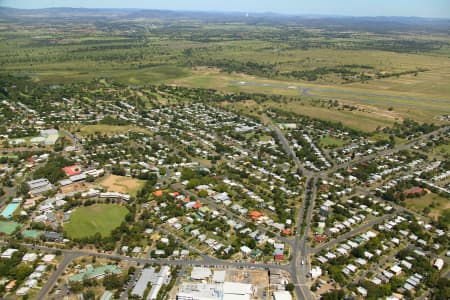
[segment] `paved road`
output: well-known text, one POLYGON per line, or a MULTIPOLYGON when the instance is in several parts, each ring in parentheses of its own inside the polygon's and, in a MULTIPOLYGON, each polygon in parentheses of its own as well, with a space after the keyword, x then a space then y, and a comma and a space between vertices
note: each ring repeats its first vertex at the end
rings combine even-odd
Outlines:
POLYGON ((67 266, 69 264, 73 261, 72 260, 79 256, 76 252, 70 252, 64 254, 63 259, 57 268, 55 272, 53 272, 49 278, 36 297, 36 300, 43 300, 47 299, 47 296, 56 282, 59 277, 67 266))
POLYGON ((306 188, 304 194, 304 199, 300 207, 297 212, 297 229, 292 247, 292 260, 289 266, 289 270, 295 289, 297 299, 313 300, 314 298, 309 288, 306 276, 309 272, 307 263, 308 259, 307 244, 307 239, 316 193, 316 189, 317 177, 312 177, 315 173, 307 169, 303 166, 280 129, 268 116, 264 115, 264 119, 268 120, 268 125, 276 134, 285 152, 292 157, 296 166, 301 174, 307 178, 306 183, 306 188), (302 234, 302 222, 306 215, 306 227, 303 232, 303 237, 302 234), (309 205, 306 213, 306 207, 307 201, 309 205))
POLYGON ((363 224, 363 225, 337 237, 337 238, 310 250, 310 254, 315 254, 325 249, 327 249, 335 245, 344 241, 353 236, 366 231, 375 225, 384 222, 389 219, 393 217, 397 214, 397 212, 393 212, 395 213, 388 214, 376 219, 372 220, 367 223, 363 224))
POLYGON ((67 130, 63 128, 60 128, 60 131, 65 134, 67 138, 71 140, 75 147, 77 147, 80 152, 81 150, 81 153, 84 153, 84 149, 78 138, 67 130))
POLYGON ((127 283, 125 284, 125 288, 121 294, 120 297, 121 300, 125 300, 128 299, 128 291, 132 289, 135 283, 135 282, 140 276, 143 270, 143 268, 138 268, 140 269, 136 269, 136 271, 132 274, 131 274, 129 279, 127 283))
MULTIPOLYGON (((292 246, 293 258, 289 265, 261 263, 235 262, 222 260, 201 254, 201 258, 196 260, 182 259, 178 260, 172 259, 159 259, 130 257, 116 254, 100 253, 92 251, 61 249, 43 246, 35 246, 28 244, 21 244, 30 249, 36 249, 48 252, 54 252, 60 249, 64 256, 63 260, 39 293, 37 299, 46 299, 49 292, 65 268, 74 258, 82 256, 93 256, 111 259, 117 259, 131 261, 140 264, 161 264, 183 266, 217 266, 238 268, 277 269, 289 272, 295 287, 295 291, 298 299, 305 299, 309 300, 314 299, 314 295, 310 292, 307 277, 309 256, 334 245, 340 243, 353 236, 369 229, 373 226, 386 220, 396 215, 396 213, 389 214, 371 221, 329 242, 309 250, 307 246, 307 239, 312 217, 316 195, 316 185, 318 178, 317 176, 324 177, 329 173, 344 167, 352 165, 359 162, 370 160, 383 155, 387 155, 408 148, 415 142, 428 139, 432 135, 449 129, 450 127, 446 127, 425 135, 420 138, 405 144, 400 145, 394 148, 360 158, 344 164, 338 165, 325 172, 316 173, 305 169, 297 157, 280 129, 271 123, 268 126, 274 130, 283 146, 283 148, 293 159, 298 169, 307 179, 307 186, 304 199, 297 213, 298 218, 297 223, 298 225, 294 240, 289 240, 276 234, 280 239, 292 246), (302 235, 301 227, 302 221, 306 217, 306 226, 302 235), (308 211, 306 211, 306 202, 309 201, 308 211)), ((247 220, 219 206, 211 199, 207 199, 208 204, 217 209, 224 210, 227 214, 239 219, 247 220)), ((257 228, 263 232, 270 232, 265 228, 257 228)), ((0 246, 8 243, 0 242, 0 246)), ((184 191, 189 195, 188 191, 184 191)), ((448 272, 445 276, 449 276, 448 272)))
MULTIPOLYGON (((262 269, 267 269, 271 268, 273 269, 288 270, 288 266, 275 263, 261 263, 239 262, 230 261, 209 257, 204 257, 200 259, 174 259, 160 258, 138 257, 132 257, 116 254, 102 253, 91 251, 75 249, 73 250, 69 249, 55 248, 46 246, 29 244, 22 243, 21 246, 33 250, 38 250, 51 253, 54 253, 59 250, 64 255, 73 255, 74 257, 87 256, 94 256, 102 258, 113 259, 111 260, 117 259, 127 261, 132 261, 141 264, 152 263, 161 264, 184 266, 202 265, 209 266, 217 265, 231 267, 238 267, 262 269)), ((0 246, 5 246, 9 244, 6 242, 0 242, 0 246)))
MULTIPOLYGON (((184 187, 180 184, 172 184, 171 187, 189 197, 194 197, 198 199, 202 202, 215 209, 216 210, 221 211, 230 217, 241 221, 245 223, 249 223, 249 220, 240 215, 229 210, 215 202, 215 200, 210 197, 201 198, 197 195, 189 191, 184 189, 184 187)), ((292 244, 292 240, 290 240, 285 237, 281 236, 279 232, 276 232, 266 227, 262 226, 258 224, 255 224, 258 230, 265 234, 269 233, 281 241, 290 245, 292 244)))
POLYGON ((434 135, 450 130, 450 126, 446 126, 436 130, 408 142, 383 151, 378 152, 358 158, 345 163, 336 165, 328 170, 321 172, 321 175, 327 174, 331 174, 335 172, 340 169, 347 168, 352 165, 362 162, 369 161, 381 156, 387 156, 402 150, 406 150, 413 146, 415 143, 428 141, 432 135, 434 135))
POLYGON ((361 275, 353 279, 353 283, 356 284, 367 277, 368 273, 377 271, 378 269, 384 265, 389 261, 390 261, 401 251, 406 248, 404 248, 394 251, 394 252, 388 256, 383 257, 380 261, 375 264, 368 269, 361 273, 361 275))
POLYGON ((300 247, 296 249, 298 254, 294 262, 295 270, 295 274, 297 278, 297 283, 299 285, 303 299, 307 299, 309 300, 314 298, 309 288, 309 283, 307 277, 308 272, 309 274, 309 267, 310 259, 308 249, 308 237, 315 201, 317 190, 316 188, 318 179, 319 178, 315 177, 309 180, 307 187, 308 194, 304 202, 308 201, 309 203, 308 209, 306 213, 306 226, 304 229, 303 235, 298 245, 300 247))
MULTIPOLYGON (((297 231, 296 231, 294 243, 292 247, 292 260, 289 267, 289 271, 291 275, 291 278, 294 284, 297 297, 297 299, 312 299, 310 291, 301 285, 302 279, 299 273, 306 271, 301 269, 302 253, 300 250, 302 247, 301 239, 302 237, 302 221, 305 216, 306 206, 306 201, 310 192, 308 188, 304 191, 304 200, 302 204, 297 213, 297 231)), ((309 178, 306 185, 307 187, 310 185, 307 183, 313 179, 309 178)))
POLYGON ((290 146, 288 141, 283 134, 279 127, 275 125, 274 125, 272 121, 271 123, 267 125, 275 132, 282 145, 282 146, 286 153, 292 157, 297 167, 303 176, 309 177, 313 175, 314 173, 303 166, 298 158, 295 153, 295 152, 290 146))

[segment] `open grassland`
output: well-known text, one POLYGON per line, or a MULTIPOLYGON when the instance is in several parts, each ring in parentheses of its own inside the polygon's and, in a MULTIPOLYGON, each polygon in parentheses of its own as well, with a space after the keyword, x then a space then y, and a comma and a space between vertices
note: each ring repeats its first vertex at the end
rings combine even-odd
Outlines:
POLYGON ((71 215, 71 221, 64 225, 64 229, 68 237, 73 239, 90 237, 94 235, 98 232, 104 237, 109 236, 112 230, 118 227, 123 221, 128 212, 128 211, 125 207, 116 205, 99 204, 75 209, 71 215))
POLYGON ((450 199, 443 197, 433 193, 429 193, 419 198, 413 198, 405 200, 406 206, 422 214, 424 208, 429 208, 430 210, 429 216, 436 219, 440 216, 443 210, 450 209, 450 199))
MULTIPOLYGON (((351 85, 345 85, 327 86, 296 81, 287 82, 274 80, 269 80, 241 74, 227 74, 208 71, 206 76, 196 72, 190 77, 173 81, 170 83, 193 87, 214 88, 232 92, 240 92, 279 94, 289 97, 316 98, 327 100, 338 100, 341 105, 355 106, 361 113, 355 112, 332 113, 329 109, 326 115, 330 114, 330 119, 340 121, 344 124, 352 121, 344 119, 348 116, 351 120, 356 115, 364 115, 364 119, 370 123, 365 127, 371 129, 379 126, 384 127, 406 118, 410 118, 424 122, 440 122, 434 117, 450 113, 450 95, 445 99, 446 93, 442 92, 437 98, 433 98, 428 94, 419 92, 411 87, 410 93, 389 91, 384 91, 373 86, 369 83, 362 88, 355 88, 351 85), (252 83, 245 85, 239 84, 239 82, 252 83), (375 119, 377 124, 373 127, 375 119)), ((314 117, 319 117, 323 115, 318 108, 308 109, 308 105, 304 104, 302 113, 314 117)))
MULTIPOLYGON (((412 31, 379 30, 384 26, 378 25, 376 32, 357 29, 339 32, 318 26, 310 26, 302 21, 282 25, 265 21, 256 26, 245 22, 205 22, 197 19, 167 20, 162 17, 143 17, 103 19, 97 24, 98 17, 81 21, 52 18, 47 22, 38 15, 23 17, 23 22, 0 21, 0 75, 26 75, 36 82, 54 84, 105 78, 109 81, 116 81, 129 87, 168 84, 235 92, 267 93, 302 98, 302 103, 289 103, 279 107, 313 117, 340 122, 355 129, 370 131, 409 118, 424 122, 437 121, 434 117, 450 113, 450 40, 447 34, 438 30, 429 35, 412 31), (314 104, 310 99, 338 100, 341 108, 329 108, 314 104), (240 85, 239 80, 254 83, 250 85, 240 85), (352 106, 351 111, 341 106, 352 106), (183 26, 174 26, 179 20, 183 26)), ((88 134, 100 130, 104 132, 119 132, 123 129, 90 127, 81 132, 88 134)), ((166 105, 167 99, 158 95, 157 101, 166 105)), ((237 104, 239 109, 246 109, 247 104, 237 104)), ((263 103, 268 107, 279 104, 263 103)))
POLYGON ((142 188, 146 181, 136 179, 129 177, 113 175, 109 175, 99 180, 99 184, 106 189, 111 192, 115 192, 124 193, 134 196, 136 195, 138 191, 142 188))
POLYGON ((242 101, 244 102, 232 103, 229 102, 221 104, 225 107, 236 110, 243 113, 260 117, 263 110, 272 108, 280 109, 324 120, 336 122, 340 122, 344 125, 350 128, 367 132, 371 132, 379 128, 385 127, 393 124, 394 120, 368 113, 359 111, 339 110, 320 106, 308 101, 296 101, 284 103, 269 101, 259 104, 253 101, 242 101))

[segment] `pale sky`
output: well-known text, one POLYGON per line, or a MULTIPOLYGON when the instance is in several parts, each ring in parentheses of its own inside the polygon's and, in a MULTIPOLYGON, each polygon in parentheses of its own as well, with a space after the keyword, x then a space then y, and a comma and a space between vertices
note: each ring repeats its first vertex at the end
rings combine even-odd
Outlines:
POLYGON ((224 11, 255 12, 269 12, 300 15, 309 14, 334 15, 357 16, 411 16, 445 18, 450 18, 450 0, 219 0, 217 1, 205 0, 95 0, 0 0, 0 6, 20 8, 76 7, 93 8, 133 8, 179 10, 204 11, 224 11))

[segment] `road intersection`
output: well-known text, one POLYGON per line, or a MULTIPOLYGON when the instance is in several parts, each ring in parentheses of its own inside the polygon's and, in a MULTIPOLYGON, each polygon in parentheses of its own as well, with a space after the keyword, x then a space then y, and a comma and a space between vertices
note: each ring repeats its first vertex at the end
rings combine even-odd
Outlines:
MULTIPOLYGON (((235 268, 275 269, 285 271, 289 273, 295 288, 296 298, 309 300, 314 299, 307 276, 309 270, 310 256, 315 254, 322 250, 327 249, 353 236, 363 232, 375 225, 385 221, 397 214, 401 210, 398 206, 392 213, 370 221, 324 244, 312 249, 308 248, 308 237, 313 213, 317 190, 317 185, 319 178, 326 178, 334 172, 342 168, 346 168, 357 163, 374 159, 374 158, 391 154, 401 150, 409 149, 414 143, 426 140, 432 135, 450 129, 445 127, 420 137, 414 140, 380 152, 362 157, 346 163, 334 166, 326 171, 314 172, 305 168, 296 155, 280 128, 276 125, 266 116, 267 124, 276 134, 285 151, 293 160, 299 172, 305 180, 304 200, 297 210, 297 230, 292 238, 287 238, 262 226, 256 226, 260 231, 265 233, 270 232, 291 247, 292 258, 288 264, 268 263, 256 263, 221 260, 200 252, 196 249, 191 249, 199 254, 200 259, 158 259, 143 257, 132 257, 116 254, 73 249, 73 250, 46 246, 27 244, 22 244, 25 248, 51 252, 61 251, 63 258, 56 270, 50 277, 35 299, 47 299, 49 293, 64 270, 75 258, 83 256, 93 256, 110 259, 134 262, 138 264, 160 264, 178 266, 217 266, 235 268)), ((243 218, 217 204, 212 199, 206 197, 203 201, 214 208, 223 211, 228 215, 239 219, 243 218)), ((190 192, 177 185, 172 186, 181 190, 189 196, 190 192)), ((0 242, 0 245, 7 245, 7 242, 0 242)))

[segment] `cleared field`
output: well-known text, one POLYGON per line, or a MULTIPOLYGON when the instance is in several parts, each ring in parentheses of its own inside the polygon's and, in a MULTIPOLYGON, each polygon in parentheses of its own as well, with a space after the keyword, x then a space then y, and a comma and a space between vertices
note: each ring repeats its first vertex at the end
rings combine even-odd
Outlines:
POLYGON ((104 237, 108 236, 112 230, 119 226, 127 215, 128 211, 125 207, 116 205, 99 204, 94 206, 81 207, 74 210, 71 216, 71 221, 63 226, 68 238, 83 238, 92 236, 98 232, 104 237))
MULTIPOLYGON (((326 85, 300 81, 292 81, 270 80, 242 74, 227 74, 209 70, 203 70, 204 74, 200 71, 195 72, 190 76, 172 81, 169 83, 191 87, 213 88, 230 92, 242 92, 276 94, 305 99, 301 113, 312 117, 325 118, 341 122, 352 127, 352 119, 357 118, 356 128, 363 126, 362 130, 371 131, 378 126, 382 127, 389 126, 396 122, 400 122, 404 119, 411 118, 419 121, 441 123, 434 118, 450 112, 450 96, 444 88, 432 94, 424 90, 416 89, 414 85, 410 87, 409 92, 393 88, 383 89, 377 85, 378 80, 370 81, 366 84, 326 85), (337 100, 343 105, 355 106, 357 110, 349 111, 336 109, 332 110, 309 106, 306 100, 315 98, 327 100, 337 100), (246 82, 246 85, 238 84, 240 82, 246 82), (364 124, 359 121, 369 122, 364 124), (296 88, 287 88, 291 86, 296 88)), ((424 80, 430 85, 434 84, 432 80, 439 81, 439 74, 432 78, 420 79, 421 74, 416 77, 411 75, 413 81, 424 80)), ((408 80, 401 77, 394 80, 408 80)), ((391 78, 382 80, 388 82, 391 78)), ((290 102, 288 109, 292 107, 290 102)))
POLYGON ((422 213, 424 208, 429 207, 431 211, 429 215, 431 217, 436 218, 440 216, 443 210, 450 208, 450 200, 433 193, 429 193, 419 198, 413 198, 405 200, 407 207, 412 209, 418 212, 422 213))
POLYGON ((99 183, 100 185, 109 191, 112 192, 126 193, 132 195, 130 196, 135 196, 140 189, 142 188, 146 181, 136 179, 129 177, 113 175, 111 174, 102 179, 99 183))
POLYGON ((320 146, 328 148, 342 147, 343 146, 347 143, 346 142, 340 139, 335 138, 328 136, 327 137, 323 137, 320 141, 320 146))
POLYGON ((80 127, 80 131, 79 134, 83 136, 88 136, 86 135, 98 133, 110 135, 119 134, 124 134, 128 132, 129 131, 142 132, 146 132, 146 130, 140 127, 134 126, 124 125, 126 126, 121 126, 109 125, 100 124, 96 125, 87 125, 80 127))
POLYGON ((371 132, 375 130, 379 127, 382 128, 393 124, 395 120, 388 119, 369 113, 360 111, 340 110, 314 105, 312 102, 308 101, 281 103, 269 101, 265 102, 261 105, 253 101, 243 101, 245 102, 231 103, 223 103, 224 106, 249 114, 259 117, 263 109, 273 108, 280 109, 328 121, 339 122, 351 128, 362 131, 371 132))

